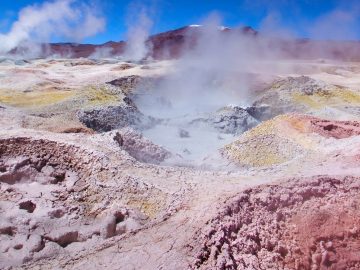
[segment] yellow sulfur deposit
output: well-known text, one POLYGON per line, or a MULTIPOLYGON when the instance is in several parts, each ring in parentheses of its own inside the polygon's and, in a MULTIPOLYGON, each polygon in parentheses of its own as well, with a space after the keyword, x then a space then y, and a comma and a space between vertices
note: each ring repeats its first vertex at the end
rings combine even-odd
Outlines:
POLYGON ((335 89, 332 91, 319 91, 311 95, 300 93, 294 93, 292 96, 293 101, 307 106, 313 109, 319 109, 323 108, 327 106, 335 106, 340 104, 345 103, 353 105, 360 105, 360 94, 356 92, 352 91, 348 89, 343 89, 335 89))
POLYGON ((0 90, 0 103, 11 106, 18 107, 27 108, 43 106, 51 105, 65 100, 73 97, 75 93, 71 91, 64 91, 60 90, 56 91, 52 91, 22 92, 18 92, 10 90, 0 90))
POLYGON ((87 100, 88 101, 86 105, 90 106, 107 105, 113 104, 122 101, 123 96, 112 92, 104 87, 89 86, 83 90, 84 92, 84 96, 87 100))
POLYGON ((239 165, 257 167, 271 166, 283 163, 291 160, 301 155, 312 152, 316 147, 316 142, 306 134, 308 131, 308 122, 300 115, 285 114, 287 115, 281 115, 262 123, 256 127, 243 134, 239 139, 223 148, 222 153, 231 160, 239 165))

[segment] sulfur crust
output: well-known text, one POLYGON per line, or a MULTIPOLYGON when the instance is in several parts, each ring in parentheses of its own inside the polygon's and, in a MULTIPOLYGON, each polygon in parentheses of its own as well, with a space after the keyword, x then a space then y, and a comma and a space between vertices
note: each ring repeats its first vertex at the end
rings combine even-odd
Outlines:
POLYGON ((265 167, 280 164, 290 160, 296 156, 315 151, 317 146, 316 141, 307 133, 309 132, 308 123, 303 117, 290 114, 277 116, 273 119, 264 122, 252 129, 242 135, 239 139, 223 148, 223 153, 231 160, 240 165, 258 167, 265 167))
POLYGON ((323 108, 327 106, 335 106, 340 104, 345 103, 353 105, 360 105, 360 94, 357 93, 348 89, 338 89, 331 91, 319 91, 311 95, 300 93, 293 93, 292 96, 293 102, 303 104, 313 109, 319 109, 323 108))
POLYGON ((49 91, 25 92, 17 93, 13 91, 9 90, 0 90, 0 103, 11 106, 23 108, 29 108, 34 107, 51 105, 68 99, 74 96, 75 93, 71 91, 65 91, 61 90, 55 91, 49 91))

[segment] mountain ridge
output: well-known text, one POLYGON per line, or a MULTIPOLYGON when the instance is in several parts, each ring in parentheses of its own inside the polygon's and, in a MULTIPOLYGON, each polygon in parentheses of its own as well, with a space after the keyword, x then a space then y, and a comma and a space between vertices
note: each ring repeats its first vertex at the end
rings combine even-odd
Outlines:
MULTIPOLYGON (((270 50, 277 50, 282 52, 281 56, 285 58, 308 58, 312 59, 323 58, 328 58, 337 60, 356 61, 360 60, 360 41, 329 41, 315 40, 304 38, 292 38, 271 37, 259 32, 248 26, 239 28, 235 28, 219 27, 218 30, 222 33, 226 34, 231 33, 238 33, 246 36, 264 41, 270 50)), ((146 40, 146 44, 149 49, 148 56, 156 60, 172 59, 180 57, 184 49, 194 47, 197 41, 204 28, 199 25, 190 25, 152 35, 146 40)), ((124 54, 126 45, 126 41, 108 41, 102 44, 86 44, 69 42, 41 44, 41 53, 40 57, 45 57, 54 56, 70 58, 96 58, 96 55, 106 51, 106 55, 110 57, 120 56, 124 54)), ((10 51, 10 54, 21 55, 26 55, 28 48, 18 47, 10 51)))

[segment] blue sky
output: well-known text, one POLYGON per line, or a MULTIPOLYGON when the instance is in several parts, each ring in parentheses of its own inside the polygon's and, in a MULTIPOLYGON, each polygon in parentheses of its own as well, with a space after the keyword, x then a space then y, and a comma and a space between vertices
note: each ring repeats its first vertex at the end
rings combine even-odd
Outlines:
MULTIPOLYGON (((138 1, 120 0, 92 0, 88 1, 76 0, 78 2, 84 2, 96 8, 99 15, 106 18, 106 29, 101 33, 93 37, 88 38, 83 42, 96 43, 101 43, 111 40, 121 40, 126 38, 127 24, 137 13, 135 6, 144 5, 149 11, 150 17, 153 21, 152 33, 160 32, 191 24, 199 24, 211 13, 216 12, 223 18, 223 25, 231 27, 242 25, 247 25, 259 30, 299 37, 307 37, 323 39, 360 39, 360 1, 316 0, 305 0, 301 1, 279 0, 268 1, 264 0, 224 0, 220 1, 212 0, 167 0, 138 1)), ((19 11, 26 6, 34 4, 41 4, 45 0, 12 0, 0 2, 0 32, 5 33, 10 29, 11 25, 17 18, 19 11)), ((69 41, 60 39, 55 41, 69 41)))

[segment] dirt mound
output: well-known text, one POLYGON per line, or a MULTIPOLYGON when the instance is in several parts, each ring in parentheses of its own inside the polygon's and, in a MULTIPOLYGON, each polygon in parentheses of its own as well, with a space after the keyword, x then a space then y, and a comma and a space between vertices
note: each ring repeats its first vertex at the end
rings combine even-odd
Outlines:
POLYGON ((271 86, 264 90, 263 94, 260 95, 253 104, 253 108, 266 108, 261 115, 261 119, 266 120, 278 115, 286 113, 309 113, 316 116, 334 119, 341 118, 344 114, 349 118, 349 114, 360 116, 356 110, 360 103, 360 93, 356 90, 326 83, 324 81, 316 80, 306 76, 290 77, 274 81, 271 86))
POLYGON ((343 139, 360 135, 360 123, 355 121, 332 121, 306 115, 298 114, 285 114, 264 122, 240 136, 237 140, 223 148, 221 152, 225 157, 239 165, 258 167, 269 166, 284 163, 317 152, 319 155, 319 149, 322 141, 324 141, 328 138, 343 139))
POLYGON ((304 116, 290 115, 282 115, 273 119, 263 122, 256 127, 242 134, 237 140, 226 146, 220 151, 225 157, 238 165, 243 166, 262 167, 280 164, 289 161, 306 154, 312 151, 312 142, 308 136, 304 134, 303 130, 299 130, 301 125, 297 122, 301 121, 304 116))
POLYGON ((201 243, 200 247, 193 247, 197 253, 197 259, 193 262, 192 269, 360 269, 360 230, 359 226, 360 218, 360 179, 351 177, 340 179, 325 177, 319 177, 314 179, 296 179, 275 185, 261 186, 244 191, 228 202, 221 213, 209 221, 205 228, 195 236, 195 242, 201 243))

